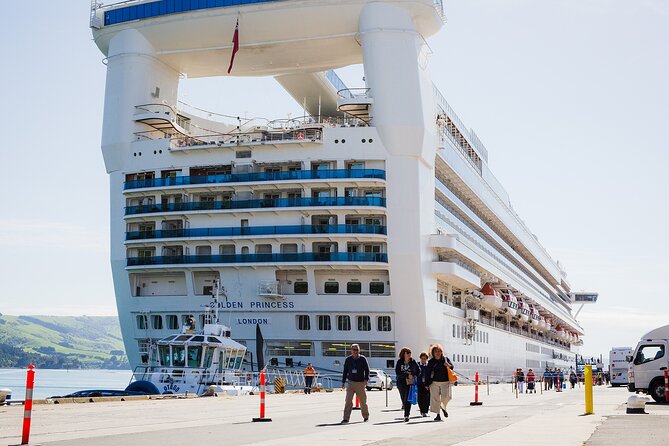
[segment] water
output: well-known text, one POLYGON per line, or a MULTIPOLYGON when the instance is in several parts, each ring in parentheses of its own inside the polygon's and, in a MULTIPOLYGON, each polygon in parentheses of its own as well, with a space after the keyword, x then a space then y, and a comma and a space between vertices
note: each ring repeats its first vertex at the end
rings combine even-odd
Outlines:
MULTIPOLYGON (((124 390, 128 384, 133 373, 129 370, 70 370, 48 369, 35 369, 34 399, 41 399, 59 395, 65 395, 79 390, 96 389, 107 389, 124 390)), ((25 399, 26 369, 0 369, 0 388, 8 388, 13 390, 12 399, 25 399)))

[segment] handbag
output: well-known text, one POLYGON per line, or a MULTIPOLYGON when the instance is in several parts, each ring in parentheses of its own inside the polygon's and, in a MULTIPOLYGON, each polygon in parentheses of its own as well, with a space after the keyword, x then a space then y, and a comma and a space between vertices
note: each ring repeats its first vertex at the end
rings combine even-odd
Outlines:
POLYGON ((453 372, 451 368, 447 367, 448 379, 449 382, 456 383, 457 381, 457 377, 455 373, 453 372))
POLYGON ((417 404, 418 393, 417 389, 417 385, 413 384, 409 387, 409 394, 408 392, 407 402, 413 405, 417 404))

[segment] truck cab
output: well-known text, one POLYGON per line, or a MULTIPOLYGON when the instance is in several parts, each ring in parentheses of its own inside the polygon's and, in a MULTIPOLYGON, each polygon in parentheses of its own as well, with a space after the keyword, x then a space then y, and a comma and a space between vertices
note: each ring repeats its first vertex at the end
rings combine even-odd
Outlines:
POLYGON ((634 351, 633 355, 628 356, 629 367, 628 371, 629 379, 628 389, 632 392, 640 392, 649 394, 656 402, 665 402, 665 393, 664 372, 669 366, 669 325, 655 329, 643 336, 634 351))

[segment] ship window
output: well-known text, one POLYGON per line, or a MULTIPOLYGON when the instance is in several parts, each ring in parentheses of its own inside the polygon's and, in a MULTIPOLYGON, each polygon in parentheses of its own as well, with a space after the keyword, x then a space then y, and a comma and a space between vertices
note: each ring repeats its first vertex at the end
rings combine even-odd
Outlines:
POLYGON ((350 331, 351 329, 351 323, 350 316, 346 315, 340 315, 338 316, 337 317, 337 329, 341 331, 350 331))
POLYGON ((282 244, 280 245, 280 249, 282 254, 297 253, 298 249, 297 244, 293 243, 289 243, 287 244, 282 244))
POLYGON ((330 331, 331 329, 331 320, 329 315, 319 315, 318 318, 318 329, 322 331, 330 331))
POLYGON ((379 316, 377 319, 377 330, 380 331, 391 331, 391 317, 389 316, 379 316))
POLYGON ((146 315, 138 315, 137 318, 137 328, 140 329, 148 329, 148 320, 146 315))
POLYGON ((361 282, 348 282, 347 285, 347 293, 350 294, 360 294, 362 286, 361 282))
POLYGON ((327 294, 338 294, 339 290, 339 282, 329 281, 324 283, 324 292, 327 294))
POLYGON ((379 282, 370 282, 369 289, 370 294, 384 294, 385 290, 385 286, 384 282, 377 281, 379 282))
POLYGON ((255 253, 258 254, 271 254, 272 252, 272 245, 270 244, 259 244, 255 246, 255 253))
POLYGON ((172 365, 175 367, 181 367, 185 366, 185 346, 172 346, 172 365))
POLYGON ((172 330, 177 329, 179 328, 177 315, 168 315, 166 316, 167 328, 172 330))
POLYGON ((188 367, 199 367, 201 362, 202 356, 202 346, 188 346, 188 367))
POLYGON ((225 245, 220 245, 219 250, 220 255, 235 254, 235 245, 233 244, 227 244, 225 245))
POLYGON ((371 320, 370 316, 365 315, 363 316, 357 316, 357 323, 358 331, 371 331, 371 320))
POLYGON ((207 347, 205 351, 203 368, 208 368, 212 365, 213 355, 215 351, 215 348, 207 347))
POLYGON ((216 344, 220 344, 221 343, 220 340, 214 337, 209 336, 208 338, 207 336, 207 342, 216 344))
POLYGON ((162 366, 166 366, 166 367, 170 366, 170 350, 169 345, 162 345, 158 346, 159 355, 159 359, 162 366))
POLYGON ((308 292, 308 282, 304 281, 298 281, 294 282, 294 293, 297 294, 307 294, 308 292))
POLYGON ((211 246, 205 245, 201 245, 203 246, 196 246, 196 255, 204 255, 208 256, 212 254, 211 246))
POLYGON ((310 319, 309 315, 297 315, 297 322, 298 330, 309 330, 311 329, 310 324, 310 319))
POLYGON ((452 327, 452 337, 455 338, 456 336, 456 331, 455 324, 453 324, 452 327))
POLYGON ((152 318, 152 325, 153 329, 160 330, 163 328, 163 320, 161 315, 152 315, 151 320, 152 318))
POLYGON ((308 341, 286 340, 271 340, 267 342, 267 348, 269 356, 277 357, 278 356, 288 357, 299 356, 313 356, 313 342, 308 341))

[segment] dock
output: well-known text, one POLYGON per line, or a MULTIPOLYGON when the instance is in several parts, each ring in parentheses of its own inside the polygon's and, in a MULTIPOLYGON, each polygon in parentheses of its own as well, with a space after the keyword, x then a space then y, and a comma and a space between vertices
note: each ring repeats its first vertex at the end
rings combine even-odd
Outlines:
MULTIPOLYGON (((404 423, 397 389, 387 393, 388 407, 385 392, 369 391, 370 420, 365 424, 359 411, 354 411, 349 424, 341 425, 344 394, 340 391, 307 395, 296 393, 267 395, 267 416, 272 418, 272 423, 253 423, 251 418, 259 416, 259 396, 255 396, 119 401, 104 401, 64 404, 43 404, 34 406, 31 444, 117 446, 122 444, 173 445, 211 444, 268 446, 305 444, 318 445, 373 445, 382 446, 443 445, 492 446, 507 445, 619 445, 637 443, 645 446, 666 445, 669 405, 647 404, 646 415, 625 415, 625 402, 630 395, 625 388, 594 387, 595 415, 584 416, 584 389, 566 390, 560 393, 553 391, 515 396, 509 384, 491 385, 489 396, 484 386, 479 392, 483 406, 470 406, 473 396, 473 386, 458 386, 453 389, 454 398, 448 407, 449 417, 442 422, 433 422, 432 417, 422 418, 414 405, 410 422, 404 423)), ((23 406, 0 407, 0 445, 19 445, 23 406)))

